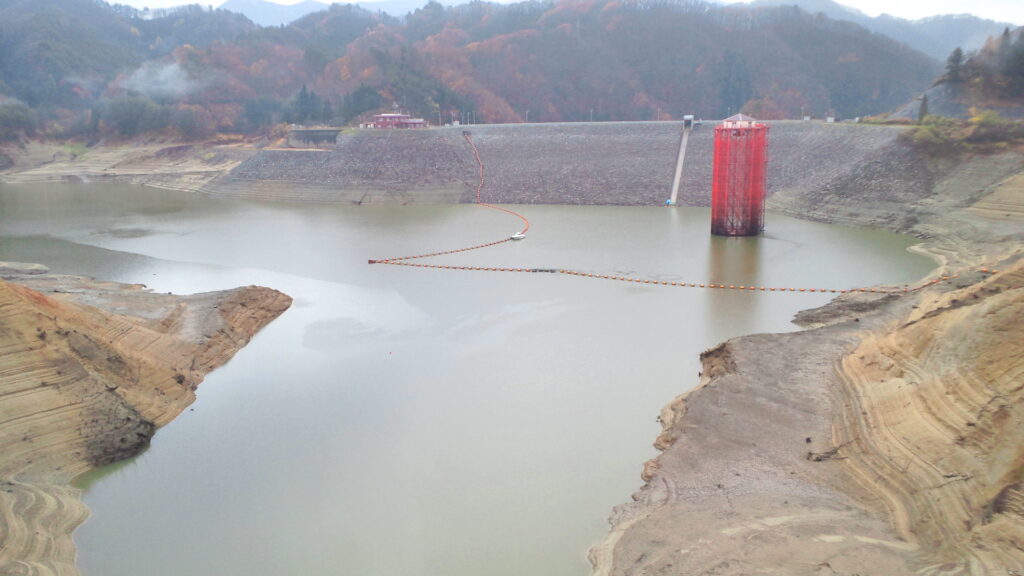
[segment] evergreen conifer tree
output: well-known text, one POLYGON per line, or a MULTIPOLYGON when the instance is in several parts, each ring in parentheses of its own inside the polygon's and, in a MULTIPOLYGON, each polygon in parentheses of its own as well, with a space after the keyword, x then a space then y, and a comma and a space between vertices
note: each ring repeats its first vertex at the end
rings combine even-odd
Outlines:
POLYGON ((964 55, 962 50, 960 47, 956 47, 947 59, 946 68, 947 73, 946 77, 949 84, 959 84, 962 80, 962 72, 964 61, 964 55))

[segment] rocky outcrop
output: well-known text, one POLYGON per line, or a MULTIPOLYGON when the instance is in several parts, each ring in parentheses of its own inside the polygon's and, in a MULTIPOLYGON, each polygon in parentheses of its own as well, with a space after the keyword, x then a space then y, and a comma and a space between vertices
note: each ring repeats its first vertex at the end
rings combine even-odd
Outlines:
POLYGON ((0 283, 0 531, 0 573, 14 575, 76 575, 71 532, 88 514, 70 480, 91 468, 132 456, 148 445, 153 433, 195 400, 194 391, 207 373, 226 362, 259 330, 290 306, 290 297, 260 286, 189 296, 157 294, 132 286, 45 274, 41 275, 7 275, 0 283))

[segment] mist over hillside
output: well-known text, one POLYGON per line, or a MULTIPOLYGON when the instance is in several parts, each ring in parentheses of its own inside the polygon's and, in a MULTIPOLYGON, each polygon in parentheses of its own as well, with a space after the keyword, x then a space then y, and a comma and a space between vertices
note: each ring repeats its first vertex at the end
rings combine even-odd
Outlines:
MULTIPOLYGON (((284 5, 266 0, 228 0, 217 8, 242 14, 260 26, 279 26, 288 24, 306 15, 328 9, 331 4, 314 0, 304 0, 295 4, 284 5)), ((396 17, 405 15, 423 7, 429 0, 380 0, 376 1, 354 2, 352 4, 371 12, 382 12, 396 17)))
POLYGON ((831 0, 754 0, 753 6, 797 6, 812 14, 820 13, 834 20, 846 20, 857 24, 867 29, 905 43, 909 46, 934 58, 943 60, 957 47, 967 50, 976 50, 983 46, 987 38, 1001 34, 1007 28, 1014 29, 1014 24, 984 19, 968 14, 947 14, 912 20, 897 17, 887 14, 871 17, 857 10, 831 0))
POLYGON ((258 28, 244 16, 226 11, 210 11, 195 5, 164 10, 144 11, 121 5, 112 6, 97 0, 15 0, 0 6, 0 95, 17 98, 32 107, 72 109, 90 105, 100 98, 119 74, 129 73, 148 60, 161 57, 184 45, 204 48, 216 42, 227 42, 258 28))
POLYGON ((434 122, 466 116, 485 122, 670 119, 689 113, 711 119, 741 111, 765 119, 815 115, 862 116, 888 112, 924 91, 941 70, 941 63, 903 44, 847 21, 838 21, 794 7, 723 6, 694 0, 525 2, 506 5, 478 2, 448 8, 433 1, 403 18, 341 4, 303 16, 288 25, 262 28, 237 13, 191 6, 161 11, 141 11, 96 0, 19 0, 0 9, 0 60, 0 94, 26 104, 36 128, 65 135, 90 133, 127 135, 166 128, 197 137, 216 132, 258 132, 278 122, 346 124, 395 105, 434 122))

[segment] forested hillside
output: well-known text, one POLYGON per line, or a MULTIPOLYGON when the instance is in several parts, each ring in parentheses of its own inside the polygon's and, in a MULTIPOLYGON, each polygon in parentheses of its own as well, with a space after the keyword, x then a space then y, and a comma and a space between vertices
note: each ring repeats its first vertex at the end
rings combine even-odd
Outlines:
POLYGON ((983 48, 971 54, 964 53, 959 49, 954 50, 947 59, 946 72, 939 82, 949 85, 961 86, 973 96, 975 100, 982 104, 986 101, 1020 101, 1024 96, 1024 33, 1019 29, 1012 33, 1008 30, 998 37, 990 38, 983 48))
POLYGON ((396 104, 433 122, 459 117, 488 122, 668 119, 690 113, 710 119, 741 111, 766 119, 812 114, 851 117, 885 112, 921 93, 941 70, 940 63, 895 41, 848 22, 839 22, 792 7, 723 6, 688 0, 563 0, 502 5, 478 2, 448 8, 434 2, 402 19, 337 4, 283 27, 258 28, 242 16, 195 6, 148 14, 95 0, 17 0, 0 11, 0 93, 9 98, 0 111, 0 127, 13 108, 31 107, 31 124, 54 134, 128 134, 169 128, 193 137, 220 131, 259 131, 279 121, 345 123, 396 104))
POLYGON ((974 144, 1019 141, 1024 137, 1015 127, 1012 135, 999 117, 1020 119, 1024 118, 1024 28, 1015 31, 1005 30, 1002 34, 990 38, 980 50, 968 52, 956 47, 947 59, 945 71, 923 95, 893 112, 891 118, 906 121, 922 121, 925 125, 920 128, 915 136, 928 146, 941 149, 980 137, 974 144), (970 134, 963 133, 963 125, 948 119, 970 119, 970 134))
POLYGON ((91 105, 102 96, 110 81, 120 73, 129 72, 147 60, 163 56, 182 45, 205 47, 215 42, 229 41, 256 27, 243 16, 225 11, 208 11, 194 5, 169 10, 142 12, 126 6, 111 6, 99 0, 10 0, 0 5, 0 93, 17 98, 33 107, 51 107, 74 108, 91 105))

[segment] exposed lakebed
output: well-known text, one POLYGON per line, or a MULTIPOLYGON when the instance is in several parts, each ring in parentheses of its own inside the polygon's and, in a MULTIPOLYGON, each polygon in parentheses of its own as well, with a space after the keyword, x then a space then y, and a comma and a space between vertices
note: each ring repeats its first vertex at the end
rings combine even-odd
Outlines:
MULTIPOLYGON (((157 434, 147 453, 81 479, 93 517, 76 532, 80 567, 86 576, 144 574, 376 575, 585 574, 585 549, 603 535, 609 510, 640 485, 639 472, 659 428, 654 419, 662 405, 697 382, 699 351, 735 335, 791 329, 794 312, 827 302, 828 295, 760 293, 671 288, 544 274, 456 272, 367 265, 367 259, 422 253, 497 240, 517 229, 515 218, 475 206, 333 206, 231 201, 143 188, 81 185, 0 188, 0 260, 39 261, 59 272, 146 284, 154 290, 189 293, 257 283, 293 295, 295 306, 258 335, 231 363, 206 377, 195 406, 157 434)), ((649 279, 828 288, 912 282, 931 270, 931 262, 905 251, 913 240, 886 233, 831 227, 768 214, 765 237, 742 239, 710 238, 706 208, 525 206, 521 210, 534 224, 526 241, 434 259, 449 264, 566 268, 649 279)))

